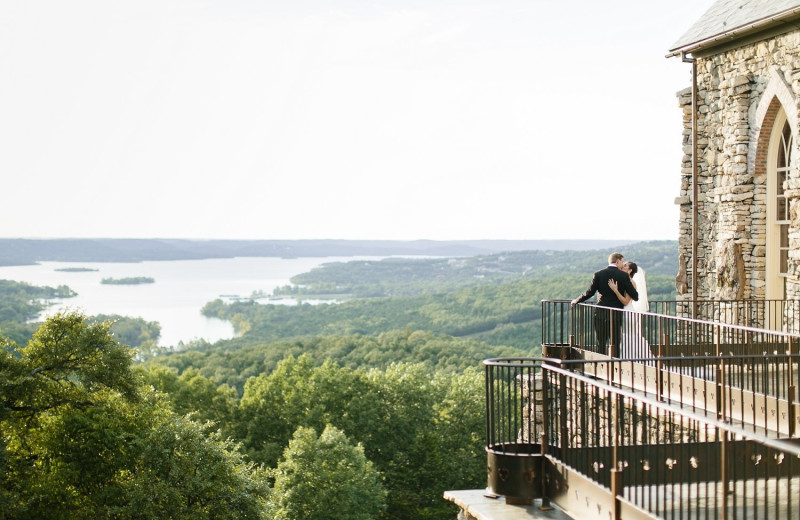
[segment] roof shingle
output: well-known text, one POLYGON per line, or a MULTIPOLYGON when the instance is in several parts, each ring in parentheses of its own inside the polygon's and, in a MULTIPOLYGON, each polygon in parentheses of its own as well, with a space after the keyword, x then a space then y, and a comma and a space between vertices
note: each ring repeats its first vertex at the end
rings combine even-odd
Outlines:
POLYGON ((800 0, 717 0, 669 50, 673 53, 685 49, 689 49, 704 41, 727 34, 746 27, 757 22, 765 22, 776 16, 789 13, 796 9, 800 8, 800 0))

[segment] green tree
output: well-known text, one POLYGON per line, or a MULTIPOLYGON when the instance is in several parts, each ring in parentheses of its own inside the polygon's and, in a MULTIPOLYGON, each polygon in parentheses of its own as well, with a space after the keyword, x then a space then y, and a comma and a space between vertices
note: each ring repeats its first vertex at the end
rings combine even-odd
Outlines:
POLYGON ((79 313, 62 313, 48 319, 23 349, 7 340, 0 349, 0 457, 0 510, 6 519, 29 518, 67 519, 76 518, 123 519, 168 518, 177 519, 262 519, 268 491, 266 471, 244 462, 236 447, 210 428, 173 412, 163 395, 141 385, 131 367, 132 351, 115 340, 107 323, 92 323, 79 313))
POLYGON ((227 385, 217 385, 209 378, 202 376, 196 369, 188 369, 179 376, 176 369, 157 365, 150 365, 144 368, 140 365, 135 368, 141 375, 145 382, 166 395, 170 402, 174 411, 180 415, 192 414, 194 418, 204 422, 209 421, 224 429, 230 427, 238 401, 235 389, 227 385))
POLYGON ((319 431, 329 424, 342 431, 350 438, 362 445, 366 456, 382 474, 387 492, 387 508, 384 518, 446 519, 456 516, 452 506, 441 499, 443 490, 482 487, 485 483, 483 378, 480 370, 474 369, 461 373, 434 373, 423 364, 394 364, 383 370, 346 369, 329 362, 316 367, 308 354, 297 358, 290 357, 280 362, 273 373, 248 379, 235 420, 237 433, 248 455, 254 460, 274 467, 296 429, 303 427, 319 431))
POLYGON ((372 443, 367 446, 367 454, 382 471, 389 492, 387 518, 444 519, 453 518, 457 513, 452 505, 442 500, 442 492, 448 489, 469 489, 485 486, 484 418, 483 378, 479 370, 474 369, 461 374, 431 373, 422 365, 396 364, 383 371, 371 370, 368 377, 376 389, 382 419, 371 426, 372 443))
POLYGON ((219 432, 210 431, 210 424, 203 425, 168 411, 160 420, 151 421, 151 426, 136 437, 135 453, 136 457, 132 464, 124 468, 123 473, 131 475, 123 490, 124 501, 110 512, 117 510, 124 512, 122 518, 140 519, 167 518, 178 520, 212 519, 253 520, 265 518, 268 493, 267 471, 250 463, 246 463, 232 442, 222 438, 219 432))
POLYGON ((270 502, 270 510, 275 520, 304 520, 309 519, 328 520, 368 520, 378 518, 384 506, 385 492, 382 487, 379 474, 372 464, 366 457, 360 444, 353 446, 342 431, 328 425, 318 438, 315 429, 304 427, 298 428, 274 471, 275 482, 270 502))
POLYGON ((111 322, 110 330, 120 343, 133 347, 137 350, 136 360, 142 361, 163 353, 164 349, 158 346, 158 342, 161 332, 161 325, 157 322, 150 322, 146 321, 142 318, 135 318, 113 314, 111 315, 100 314, 94 316, 91 320, 100 322, 107 321, 111 322))

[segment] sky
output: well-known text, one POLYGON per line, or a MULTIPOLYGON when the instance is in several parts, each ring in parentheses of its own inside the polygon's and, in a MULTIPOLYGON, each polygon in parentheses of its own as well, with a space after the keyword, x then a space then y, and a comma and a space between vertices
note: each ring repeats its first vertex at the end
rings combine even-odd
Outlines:
POLYGON ((677 239, 683 116, 674 93, 690 86, 690 65, 664 55, 713 1, 709 0, 281 0, 0 0, 0 171, 6 184, 0 211, 0 238, 429 239, 677 239))

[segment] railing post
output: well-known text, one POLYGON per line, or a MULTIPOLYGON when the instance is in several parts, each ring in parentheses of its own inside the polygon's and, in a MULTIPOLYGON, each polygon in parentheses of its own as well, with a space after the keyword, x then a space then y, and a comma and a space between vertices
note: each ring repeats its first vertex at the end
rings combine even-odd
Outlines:
POLYGON ((728 487, 728 442, 729 432, 725 429, 722 433, 720 448, 720 477, 722 489, 722 498, 722 508, 720 520, 728 520, 728 498, 730 494, 728 487))
POLYGON ((578 333, 579 327, 579 323, 581 320, 579 316, 579 311, 575 305, 570 304, 570 337, 569 341, 570 343, 570 347, 574 346, 575 342, 575 338, 578 333))
POLYGON ((720 420, 725 421, 725 405, 724 401, 725 397, 725 363, 722 358, 720 333, 718 324, 714 326, 715 332, 714 336, 715 346, 715 354, 718 360, 716 379, 717 419, 720 420))
POLYGON ((620 403, 621 397, 610 392, 608 401, 610 405, 609 413, 611 414, 610 421, 611 435, 613 440, 612 449, 612 457, 610 475, 610 484, 612 499, 612 520, 620 520, 621 503, 620 498, 623 492, 622 481, 622 473, 619 467, 618 453, 620 430, 620 403))
POLYGON ((485 393, 486 397, 485 401, 486 413, 486 428, 487 446, 494 446, 494 441, 493 429, 494 421, 494 406, 492 406, 494 397, 493 370, 490 365, 486 364, 485 367, 485 393))
POLYGON ((567 415, 568 411, 567 404, 567 390, 566 376, 562 374, 559 374, 559 389, 558 393, 559 397, 559 429, 558 442, 560 449, 560 459, 565 462, 566 458, 566 450, 569 448, 566 446, 569 437, 567 431, 567 415))
POLYGON ((617 313, 622 312, 615 309, 610 309, 607 311, 609 314, 609 320, 608 324, 609 328, 609 344, 608 355, 610 358, 619 357, 615 354, 618 354, 617 350, 617 343, 619 342, 619 338, 614 336, 619 336, 620 331, 618 331, 615 324, 617 319, 617 313))
POLYGON ((788 391, 787 395, 789 424, 788 433, 790 437, 794 437, 796 433, 796 419, 795 415, 796 411, 796 389, 794 379, 794 371, 792 354, 793 352, 793 339, 790 335, 788 339, 788 391))
POLYGON ((612 510, 612 520, 620 520, 621 516, 621 503, 620 498, 622 494, 622 472, 615 468, 611 470, 611 491, 613 503, 612 510))
POLYGON ((543 511, 548 511, 554 509, 550 504, 550 500, 547 493, 547 459, 546 459, 548 443, 548 436, 547 434, 549 425, 547 405, 549 397, 549 391, 548 378, 544 364, 540 365, 540 372, 542 383, 542 429, 540 435, 540 443, 541 463, 540 470, 541 492, 542 499, 539 509, 543 511))
POLYGON ((664 380, 664 364, 662 359, 666 345, 668 341, 668 335, 664 332, 659 343, 656 364, 656 397, 659 402, 664 402, 663 392, 664 380))
POLYGON ((610 471, 611 475, 611 491, 613 504, 612 505, 612 520, 620 520, 621 516, 621 499, 623 491, 622 478, 622 471, 618 469, 616 466, 610 471))

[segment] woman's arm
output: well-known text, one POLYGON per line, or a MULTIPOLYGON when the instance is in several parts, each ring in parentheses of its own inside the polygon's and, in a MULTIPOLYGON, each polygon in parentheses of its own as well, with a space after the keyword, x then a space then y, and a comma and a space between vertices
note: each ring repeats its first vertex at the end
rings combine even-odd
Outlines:
POLYGON ((611 288, 618 298, 624 305, 628 305, 632 299, 627 293, 624 297, 619 291, 617 282, 612 278, 608 282, 609 287, 611 288))

